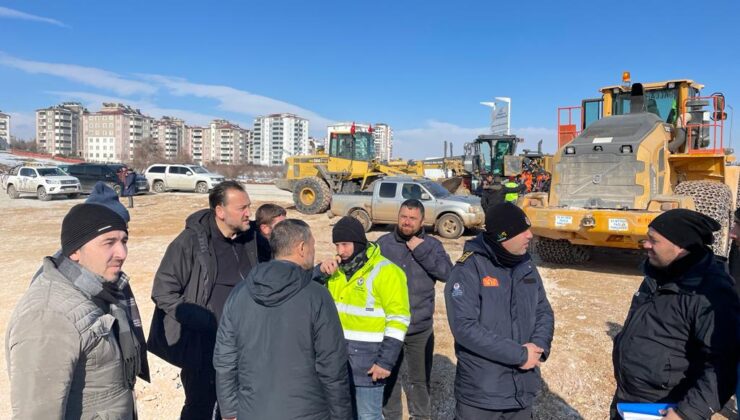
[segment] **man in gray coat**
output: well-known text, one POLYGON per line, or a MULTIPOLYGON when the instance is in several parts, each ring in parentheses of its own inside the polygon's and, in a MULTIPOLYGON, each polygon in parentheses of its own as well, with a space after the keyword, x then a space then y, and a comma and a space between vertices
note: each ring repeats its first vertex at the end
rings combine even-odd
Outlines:
POLYGON ((61 235, 62 252, 54 257, 46 257, 41 268, 12 314, 6 337, 6 361, 10 378, 12 415, 13 419, 89 419, 93 418, 132 419, 136 417, 133 390, 137 375, 148 380, 145 343, 138 310, 126 275, 120 270, 127 257, 127 224, 118 212, 120 204, 114 194, 112 199, 75 205, 63 219, 61 235))

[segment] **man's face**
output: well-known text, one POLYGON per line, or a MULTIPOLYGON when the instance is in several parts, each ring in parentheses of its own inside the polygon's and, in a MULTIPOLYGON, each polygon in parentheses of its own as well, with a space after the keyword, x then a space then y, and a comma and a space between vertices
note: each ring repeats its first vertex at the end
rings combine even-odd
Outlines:
POLYGON ((284 216, 279 216, 274 218, 270 224, 260 224, 260 230, 262 234, 264 237, 269 238, 274 227, 280 222, 286 219, 286 217, 284 216))
POLYGON ((643 248, 647 251, 648 260, 653 266, 661 268, 668 266, 677 259, 687 254, 687 251, 671 242, 652 228, 648 228, 647 237, 643 244, 643 248))
POLYGON ((423 220, 420 209, 414 208, 413 209, 401 206, 398 217, 398 228, 403 235, 410 236, 416 234, 421 229, 423 220))
POLYGON ((735 241, 736 246, 740 246, 740 241, 738 240, 740 237, 740 222, 736 219, 734 219, 733 225, 731 230, 730 231, 730 238, 735 241))
POLYGON ((126 232, 118 230, 109 232, 98 236, 70 255, 70 259, 78 263, 89 271, 101 277, 107 281, 113 282, 118 280, 123 264, 127 257, 127 245, 128 237, 126 232))
POLYGON ((312 234, 307 242, 301 242, 299 252, 302 258, 302 262, 301 267, 307 270, 313 268, 314 264, 315 256, 315 240, 312 234))
POLYGON ((251 215, 250 207, 251 202, 247 193, 236 189, 229 189, 226 193, 226 199, 223 206, 220 205, 215 208, 216 217, 220 220, 230 229, 235 233, 244 232, 249 229, 249 219, 251 215))
POLYGON ((337 253, 343 261, 347 261, 351 257, 354 252, 354 242, 339 242, 335 244, 337 253))
POLYGON ((531 230, 527 229, 527 230, 501 243, 504 248, 511 254, 520 256, 526 254, 530 243, 533 237, 531 230))

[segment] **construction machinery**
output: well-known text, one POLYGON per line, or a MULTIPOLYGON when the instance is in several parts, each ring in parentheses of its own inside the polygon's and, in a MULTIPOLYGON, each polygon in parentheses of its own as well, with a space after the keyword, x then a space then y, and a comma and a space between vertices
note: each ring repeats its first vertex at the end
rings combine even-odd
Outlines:
POLYGON ((588 260, 594 247, 638 249, 646 238, 649 223, 662 212, 677 208, 694 209, 716 219, 723 228, 715 234, 714 252, 719 255, 727 255, 730 246, 729 231, 732 225, 732 214, 736 206, 740 167, 732 165, 734 158, 731 150, 724 149, 723 132, 726 117, 724 96, 719 93, 701 97, 702 85, 686 78, 655 83, 629 84, 629 74, 625 72, 622 85, 600 88, 601 98, 584 100, 581 107, 560 108, 558 113, 580 111, 580 126, 569 117, 567 122, 558 126, 559 148, 554 157, 554 169, 549 193, 531 193, 520 198, 519 203, 531 220, 533 233, 537 236, 534 249, 543 261, 558 263, 580 263, 588 260))
POLYGON ((366 190, 373 181, 386 175, 424 175, 422 162, 404 161, 379 162, 375 154, 375 143, 371 126, 357 126, 353 123, 348 129, 331 131, 328 140, 328 152, 286 158, 286 168, 284 177, 275 181, 276 187, 293 192, 293 200, 297 210, 305 214, 324 213, 330 205, 332 194, 337 192, 350 193, 366 190))

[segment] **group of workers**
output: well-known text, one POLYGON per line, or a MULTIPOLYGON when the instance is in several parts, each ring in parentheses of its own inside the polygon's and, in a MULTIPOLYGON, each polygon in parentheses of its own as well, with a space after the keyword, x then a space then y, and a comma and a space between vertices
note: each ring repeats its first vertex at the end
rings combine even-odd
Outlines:
MULTIPOLYGON (((147 351, 180 368, 185 397, 180 419, 400 419, 402 415, 401 389, 405 391, 410 419, 431 419, 431 389, 436 281, 445 282, 444 299, 456 353, 455 419, 532 419, 532 404, 541 387, 540 366, 549 359, 554 331, 554 316, 542 280, 527 250, 533 238, 527 216, 515 205, 505 201, 487 207, 485 230, 465 243, 463 253, 454 266, 441 241, 424 233, 424 204, 413 198, 401 204, 395 229, 371 243, 359 221, 343 217, 332 228, 335 256, 315 262, 316 242, 308 223, 287 217, 285 209, 272 203, 261 206, 251 222, 251 201, 242 184, 226 180, 209 194, 209 207, 187 217, 185 229, 170 243, 155 275, 151 295, 156 306, 147 340, 129 281, 122 268, 127 256, 129 213, 111 189, 101 185, 84 204, 73 206, 61 223, 61 251, 46 258, 12 314, 6 337, 6 361, 10 378, 12 418, 75 419, 137 419, 134 389, 137 378, 150 381, 147 351)), ((672 402, 663 414, 666 419, 707 419, 728 401, 737 382, 739 299, 725 265, 709 249, 719 223, 695 211, 678 209, 664 212, 649 225, 643 283, 635 294, 622 331, 615 338, 613 356, 617 387, 609 417, 616 420, 618 402, 672 402)))

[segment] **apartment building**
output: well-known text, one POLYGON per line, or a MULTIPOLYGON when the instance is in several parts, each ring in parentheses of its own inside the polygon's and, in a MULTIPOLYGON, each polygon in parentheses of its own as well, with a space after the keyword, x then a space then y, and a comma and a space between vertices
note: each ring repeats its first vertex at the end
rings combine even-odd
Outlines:
POLYGON ((10 115, 0 111, 0 150, 5 150, 9 149, 10 141, 10 115))
POLYGON ((165 158, 170 160, 179 157, 181 151, 188 155, 187 149, 184 148, 185 144, 185 136, 186 128, 183 120, 176 118, 167 116, 163 116, 162 118, 153 122, 152 129, 152 138, 162 151, 165 158))
POLYGON ((215 163, 222 164, 240 164, 249 162, 249 158, 251 134, 249 130, 227 120, 219 119, 213 121, 207 126, 187 126, 185 133, 185 142, 189 154, 192 160, 199 164, 215 163))
POLYGON ((376 123, 373 127, 373 136, 375 140, 375 148, 376 158, 382 161, 391 161, 393 141, 393 130, 388 124, 382 123, 376 123))
POLYGON ((308 120, 293 114, 283 113, 257 117, 254 122, 253 142, 251 149, 251 161, 256 164, 269 166, 282 165, 287 157, 309 153, 309 147, 308 135, 309 125, 308 120))
POLYGON ((104 103, 100 111, 83 115, 83 138, 82 157, 89 161, 102 162, 129 162, 133 160, 136 148, 141 146, 142 142, 153 140, 152 130, 154 119, 141 113, 141 110, 119 103, 104 103))
POLYGON ((80 156, 83 138, 82 120, 88 112, 79 102, 65 102, 51 107, 36 110, 36 143, 39 151, 55 155, 80 156))

